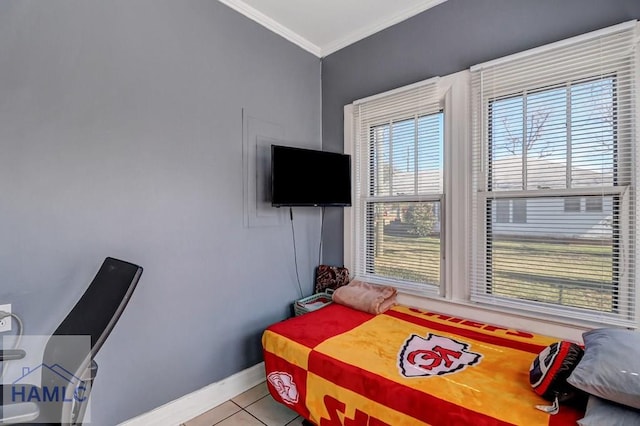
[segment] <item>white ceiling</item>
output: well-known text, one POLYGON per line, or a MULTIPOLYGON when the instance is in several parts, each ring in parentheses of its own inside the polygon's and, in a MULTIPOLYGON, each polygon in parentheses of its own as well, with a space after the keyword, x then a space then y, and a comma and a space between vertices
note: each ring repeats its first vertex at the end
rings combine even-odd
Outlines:
POLYGON ((319 57, 323 57, 344 47, 446 1, 447 0, 218 0, 319 57))

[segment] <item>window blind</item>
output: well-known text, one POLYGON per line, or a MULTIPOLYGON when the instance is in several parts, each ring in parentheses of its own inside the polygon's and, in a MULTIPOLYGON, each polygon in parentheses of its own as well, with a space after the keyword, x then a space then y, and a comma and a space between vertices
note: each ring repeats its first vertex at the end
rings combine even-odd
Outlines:
POLYGON ((439 291, 441 284, 443 185, 443 118, 442 107, 438 94, 438 77, 423 82, 354 102, 354 174, 355 178, 354 203, 353 249, 354 271, 357 277, 382 284, 389 283, 398 288, 414 292, 439 291))
POLYGON ((471 297, 474 301, 617 325, 637 324, 638 292, 636 278, 638 226, 637 221, 638 138, 637 133, 638 32, 636 20, 602 30, 472 67, 472 230, 469 243, 470 253, 471 297))

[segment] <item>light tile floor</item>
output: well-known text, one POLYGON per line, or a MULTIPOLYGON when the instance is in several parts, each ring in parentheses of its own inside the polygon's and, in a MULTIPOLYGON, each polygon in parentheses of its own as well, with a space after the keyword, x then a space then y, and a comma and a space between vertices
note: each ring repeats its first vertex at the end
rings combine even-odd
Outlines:
POLYGON ((181 426, 211 426, 215 425, 226 426, 297 426, 302 425, 303 418, 298 416, 295 412, 274 400, 269 393, 265 381, 243 393, 186 422, 181 426))

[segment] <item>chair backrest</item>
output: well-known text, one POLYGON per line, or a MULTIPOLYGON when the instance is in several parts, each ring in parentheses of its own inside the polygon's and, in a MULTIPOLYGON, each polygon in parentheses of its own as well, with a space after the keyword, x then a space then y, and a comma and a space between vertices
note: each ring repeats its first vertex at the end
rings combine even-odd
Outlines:
MULTIPOLYGON (((53 388, 63 386, 69 387, 69 383, 54 371, 43 366, 52 366, 64 359, 64 368, 79 378, 84 373, 114 327, 126 306, 142 274, 143 268, 134 264, 113 258, 107 257, 87 289, 50 338, 44 350, 41 386, 53 388), (59 336, 90 336, 90 353, 80 352, 64 344, 63 340, 55 338, 59 336)), ((62 404, 46 404, 45 412, 41 412, 41 418, 46 416, 46 421, 59 422, 63 411, 62 404)), ((73 397, 67 394, 67 398, 73 397)))
POLYGON ((143 270, 140 266, 124 261, 107 257, 89 286, 80 299, 52 335, 91 335, 92 353, 97 353, 117 322, 125 308, 135 288, 143 270))

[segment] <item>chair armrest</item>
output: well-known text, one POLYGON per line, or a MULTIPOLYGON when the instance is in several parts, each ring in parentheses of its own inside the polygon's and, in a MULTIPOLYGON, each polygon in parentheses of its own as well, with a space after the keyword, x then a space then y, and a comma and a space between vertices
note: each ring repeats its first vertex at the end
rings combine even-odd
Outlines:
POLYGON ((0 362, 3 361, 8 361, 20 359, 24 358, 26 356, 26 352, 24 350, 20 349, 3 349, 5 350, 0 350, 0 362))
POLYGON ((5 424, 25 423, 37 419, 40 413, 38 406, 32 402, 23 402, 25 403, 20 403, 5 405, 1 406, 2 410, 2 417, 0 420, 0 425, 5 424))
POLYGON ((98 364, 93 359, 90 364, 80 375, 80 380, 84 382, 91 381, 96 377, 98 368, 98 364))

